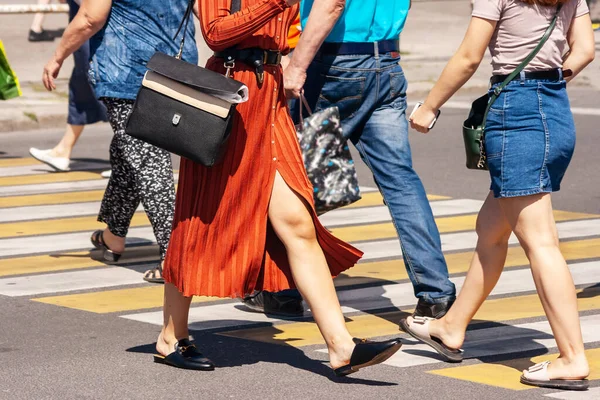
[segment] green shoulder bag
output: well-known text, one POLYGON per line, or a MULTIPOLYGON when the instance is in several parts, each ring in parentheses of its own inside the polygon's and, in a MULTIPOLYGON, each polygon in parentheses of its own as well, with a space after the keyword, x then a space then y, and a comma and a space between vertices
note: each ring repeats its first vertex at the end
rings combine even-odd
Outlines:
POLYGON ((557 19, 562 5, 559 5, 555 14, 549 26, 537 46, 515 70, 499 85, 495 88, 491 97, 487 94, 479 98, 473 102, 468 118, 463 124, 463 137, 466 154, 466 165, 468 169, 484 170, 488 170, 487 159, 485 149, 485 128, 487 116, 491 107, 508 84, 523 71, 523 70, 535 57, 545 44, 551 35, 556 25, 557 19))

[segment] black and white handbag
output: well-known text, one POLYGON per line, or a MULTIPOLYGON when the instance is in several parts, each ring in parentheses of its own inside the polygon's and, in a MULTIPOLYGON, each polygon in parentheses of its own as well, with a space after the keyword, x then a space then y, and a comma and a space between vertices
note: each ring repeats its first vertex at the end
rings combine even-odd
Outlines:
MULTIPOLYGON (((179 30, 183 27, 183 37, 178 55, 173 57, 160 52, 155 53, 147 65, 147 70, 126 127, 127 134, 190 160, 208 167, 215 165, 222 156, 230 133, 237 104, 248 100, 248 88, 242 83, 215 72, 181 60, 181 56, 185 41, 185 34, 194 4, 193 0, 189 4, 179 30)), ((231 13, 239 11, 240 2, 233 0, 231 13)))

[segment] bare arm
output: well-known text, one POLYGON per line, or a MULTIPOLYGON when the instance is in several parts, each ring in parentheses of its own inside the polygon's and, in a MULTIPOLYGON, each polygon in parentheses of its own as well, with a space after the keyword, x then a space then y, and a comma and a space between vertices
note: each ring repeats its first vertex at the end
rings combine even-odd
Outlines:
POLYGON ((422 107, 415 113, 411 119, 411 126, 418 131, 424 133, 428 133, 428 128, 441 106, 461 88, 472 76, 479 66, 496 27, 496 21, 488 20, 477 17, 472 17, 470 24, 461 45, 455 54, 447 64, 440 77, 427 97, 422 107))
POLYGON ((590 63, 594 60, 595 54, 595 41, 591 21, 590 14, 585 14, 573 20, 569 31, 567 35, 567 39, 569 44, 570 50, 563 62, 563 69, 573 71, 573 75, 565 79, 569 81, 578 74, 590 63))
POLYGON ((46 65, 44 69, 43 82, 47 90, 51 90, 55 89, 54 80, 58 75, 65 59, 72 54, 104 26, 109 15, 112 4, 112 0, 84 0, 77 14, 67 27, 59 44, 52 58, 46 65))
POLYGON ((298 44, 295 49, 284 75, 284 84, 288 97, 299 97, 306 79, 306 71, 321 46, 334 27, 343 12, 346 2, 345 0, 315 0, 306 24, 304 28, 298 44))

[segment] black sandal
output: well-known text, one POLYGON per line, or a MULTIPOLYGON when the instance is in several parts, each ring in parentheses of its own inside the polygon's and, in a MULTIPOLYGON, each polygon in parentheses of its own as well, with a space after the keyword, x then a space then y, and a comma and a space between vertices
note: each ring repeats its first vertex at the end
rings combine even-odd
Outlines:
POLYGON ((164 279, 162 275, 163 270, 161 264, 160 264, 154 268, 147 271, 144 275, 143 280, 152 283, 164 284, 165 283, 164 279), (157 278, 156 276, 158 271, 159 277, 157 278))
POLYGON ((197 350, 196 346, 187 339, 180 339, 175 345, 175 351, 166 356, 158 355, 154 355, 154 362, 184 369, 207 371, 211 371, 215 369, 214 363, 209 359, 204 356, 201 352, 197 350))
POLYGON ((103 236, 103 230, 96 230, 92 235, 90 240, 94 247, 97 249, 103 250, 103 258, 107 261, 113 262, 117 262, 120 258, 122 254, 121 253, 117 253, 113 251, 105 244, 103 236))
POLYGON ((394 339, 382 342, 375 342, 364 339, 359 339, 355 338, 353 339, 356 344, 351 356, 350 363, 334 370, 335 376, 346 376, 366 367, 382 363, 388 359, 400 349, 401 345, 400 339, 394 339))

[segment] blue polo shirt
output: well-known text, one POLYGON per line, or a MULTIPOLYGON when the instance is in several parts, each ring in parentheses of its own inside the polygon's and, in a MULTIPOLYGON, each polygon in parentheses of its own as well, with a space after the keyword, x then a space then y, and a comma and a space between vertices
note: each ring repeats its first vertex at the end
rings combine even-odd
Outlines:
MULTIPOLYGON (((404 26, 410 5, 410 0, 346 0, 345 11, 326 40, 328 42, 372 42, 398 38, 404 26)), ((300 8, 302 27, 306 24, 314 0, 301 0, 300 8)))

